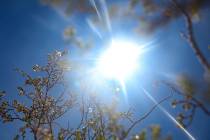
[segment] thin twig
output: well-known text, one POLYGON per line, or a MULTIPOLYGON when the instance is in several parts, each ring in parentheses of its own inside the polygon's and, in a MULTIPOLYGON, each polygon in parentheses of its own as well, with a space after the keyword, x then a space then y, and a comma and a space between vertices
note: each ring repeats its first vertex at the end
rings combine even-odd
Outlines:
POLYGON ((133 123, 131 125, 127 130, 125 134, 122 139, 125 139, 133 128, 139 123, 148 117, 159 105, 173 96, 173 92, 171 93, 170 94, 170 95, 166 97, 161 100, 150 109, 144 116, 137 120, 133 123))

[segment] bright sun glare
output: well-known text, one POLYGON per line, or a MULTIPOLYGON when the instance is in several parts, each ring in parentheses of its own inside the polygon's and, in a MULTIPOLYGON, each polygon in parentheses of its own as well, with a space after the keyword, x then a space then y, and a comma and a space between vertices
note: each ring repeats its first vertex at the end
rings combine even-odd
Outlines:
POLYGON ((104 53, 100 56, 98 64, 98 69, 101 74, 107 78, 111 78, 119 80, 123 80, 128 76, 137 68, 138 64, 138 60, 140 52, 139 50, 140 48, 138 45, 133 42, 126 41, 122 40, 112 40, 107 49, 104 53))

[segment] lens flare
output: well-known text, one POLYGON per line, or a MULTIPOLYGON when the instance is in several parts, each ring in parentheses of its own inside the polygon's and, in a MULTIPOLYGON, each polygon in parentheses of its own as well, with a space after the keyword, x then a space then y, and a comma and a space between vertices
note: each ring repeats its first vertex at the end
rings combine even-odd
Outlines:
MULTIPOLYGON (((159 109, 171 120, 177 125, 178 125, 183 132, 192 140, 197 140, 183 127, 182 126, 169 112, 160 105, 158 105, 159 109)), ((146 91, 142 86, 142 89, 146 96, 150 99, 156 104, 158 104, 158 102, 150 95, 148 91, 146 91)))

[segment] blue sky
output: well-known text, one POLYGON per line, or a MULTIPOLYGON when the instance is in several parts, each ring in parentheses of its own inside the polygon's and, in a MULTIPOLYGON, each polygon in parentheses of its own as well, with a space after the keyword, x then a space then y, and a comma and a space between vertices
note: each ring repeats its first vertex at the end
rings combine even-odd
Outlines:
MULTIPOLYGON (((0 89, 6 90, 8 94, 6 99, 10 100, 17 97, 16 86, 21 85, 22 79, 13 69, 18 67, 30 73, 32 64, 43 64, 46 60, 46 55, 54 50, 71 49, 70 45, 66 44, 63 39, 63 30, 69 25, 69 21, 62 16, 53 9, 42 5, 36 0, 24 0, 20 1, 10 0, 1 0, 0 3, 0 89)), ((173 75, 181 73, 187 73, 197 79, 202 79, 203 71, 191 49, 185 41, 179 37, 179 31, 186 29, 182 19, 178 19, 177 21, 162 29, 150 38, 151 40, 155 40, 153 44, 155 47, 143 56, 142 61, 142 68, 132 79, 126 82, 128 95, 128 100, 132 106, 136 107, 136 114, 142 114, 153 104, 141 94, 139 94, 139 85, 143 85, 152 94, 158 98, 158 93, 163 92, 168 92, 168 90, 164 89, 157 91, 151 87, 152 80, 158 79, 168 75, 173 75)), ((158 109, 157 109, 138 127, 134 130, 136 131, 140 130, 150 124, 160 124, 163 130, 163 134, 171 134, 175 140, 182 139, 188 139, 186 135, 179 129, 158 109)), ((195 24, 195 33, 200 47, 208 60, 210 60, 210 51, 208 47, 210 44, 210 18, 210 9, 204 9, 202 12, 202 20, 198 23, 195 24)), ((195 119, 189 130, 196 139, 201 140, 210 140, 210 119, 199 110, 196 114, 195 119)), ((0 139, 6 140, 11 139, 11 135, 15 135, 17 133, 16 129, 19 124, 18 122, 17 124, 13 125, 0 124, 0 139)), ((137 39, 138 37, 126 31, 122 28, 118 27, 113 31, 115 36, 119 35, 137 39)), ((171 112, 174 116, 176 111, 171 110, 169 106, 169 102, 165 102, 164 107, 171 112)), ((76 22, 78 27, 83 26, 84 24, 83 19, 79 18, 76 22)))

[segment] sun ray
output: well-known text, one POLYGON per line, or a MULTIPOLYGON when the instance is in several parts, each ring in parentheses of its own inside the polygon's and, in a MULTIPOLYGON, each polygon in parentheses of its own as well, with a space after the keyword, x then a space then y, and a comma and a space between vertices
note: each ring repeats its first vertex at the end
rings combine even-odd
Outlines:
MULTIPOLYGON (((189 133, 176 119, 164 108, 160 105, 158 105, 158 107, 171 121, 177 125, 178 125, 181 130, 192 140, 197 140, 192 136, 193 135, 189 133)), ((146 96, 156 104, 158 104, 158 103, 149 93, 146 89, 142 87, 142 89, 146 96)))
POLYGON ((102 17, 95 2, 95 0, 89 0, 91 4, 95 10, 98 17, 100 21, 102 21, 102 17))
POLYGON ((105 19, 105 22, 109 32, 111 33, 112 31, 110 19, 108 10, 107 5, 105 0, 100 0, 101 7, 103 12, 103 15, 105 19))
POLYGON ((125 86, 125 81, 121 80, 119 81, 121 86, 124 97, 124 99, 126 103, 127 107, 129 104, 127 92, 126 85, 125 86))

